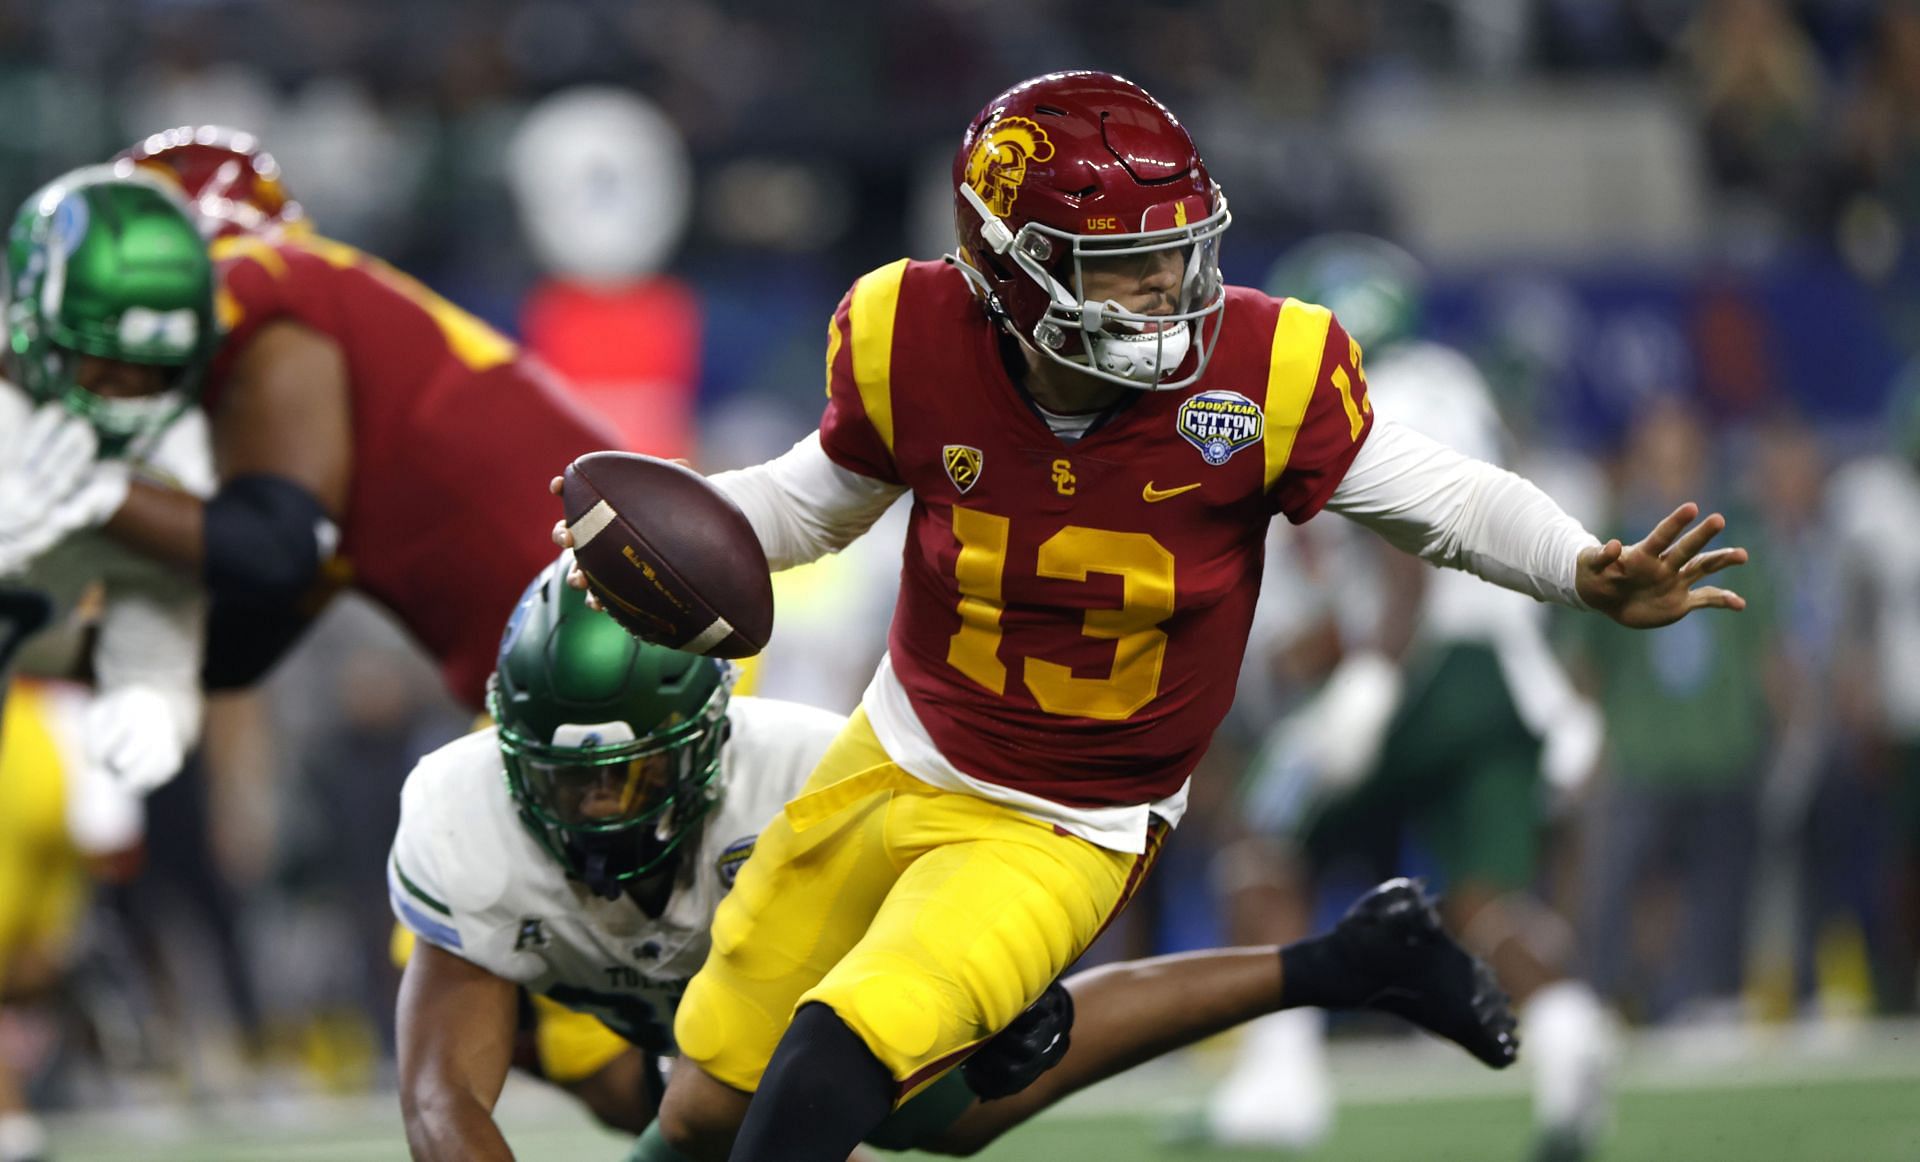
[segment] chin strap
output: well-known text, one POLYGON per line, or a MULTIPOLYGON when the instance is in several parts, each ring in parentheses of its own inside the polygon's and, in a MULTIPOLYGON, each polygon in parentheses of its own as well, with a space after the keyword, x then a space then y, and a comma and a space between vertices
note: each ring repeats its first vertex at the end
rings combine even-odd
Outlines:
POLYGON ((1030 338, 1021 334, 986 276, 969 262, 963 253, 957 251, 942 256, 944 261, 958 270, 968 282, 978 296, 990 320, 1015 339, 1023 348, 1038 353, 1038 348, 1030 338))
POLYGON ((581 878, 593 893, 609 900, 617 900, 624 891, 624 886, 607 871, 608 857, 606 851, 588 851, 581 878))
POLYGON ((960 195, 982 219, 982 238, 995 254, 1004 254, 1013 246, 1015 235, 999 216, 994 213, 969 183, 962 182, 957 188, 960 195))

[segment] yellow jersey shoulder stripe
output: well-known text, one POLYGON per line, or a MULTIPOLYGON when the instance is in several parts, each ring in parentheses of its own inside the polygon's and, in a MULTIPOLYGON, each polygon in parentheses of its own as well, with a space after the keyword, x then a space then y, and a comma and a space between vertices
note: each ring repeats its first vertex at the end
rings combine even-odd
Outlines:
POLYGON ((895 319, 908 260, 902 259, 863 276, 855 285, 850 311, 850 322, 853 372, 865 414, 891 456, 894 449, 894 429, 891 404, 891 360, 895 319))
POLYGON ((1273 334, 1264 411, 1265 488, 1271 492, 1286 467, 1317 382, 1333 313, 1325 307, 1289 298, 1283 303, 1273 334))
POLYGON ((270 243, 258 237, 249 235, 237 235, 214 239, 208 246, 210 258, 216 262, 235 260, 251 260, 257 262, 275 280, 284 279, 290 273, 286 261, 270 243))

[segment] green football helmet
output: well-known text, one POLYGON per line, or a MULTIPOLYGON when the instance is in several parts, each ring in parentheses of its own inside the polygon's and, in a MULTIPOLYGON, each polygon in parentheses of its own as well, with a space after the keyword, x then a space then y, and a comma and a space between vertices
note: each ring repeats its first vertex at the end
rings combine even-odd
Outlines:
POLYGON ((628 884, 662 869, 715 803, 721 751, 730 729, 726 715, 735 671, 727 662, 640 642, 605 614, 588 608, 584 593, 565 584, 570 557, 564 556, 529 585, 507 626, 488 696, 512 794, 524 825, 569 874, 603 896, 616 899, 628 884))
POLYGON ((1427 278, 1422 264, 1404 249, 1385 240, 1361 234, 1337 233, 1311 238, 1284 254, 1269 271, 1264 288, 1269 295, 1301 299, 1329 307, 1349 334, 1368 354, 1376 354, 1415 336, 1421 324, 1427 278))
POLYGON ((204 371, 217 345, 214 268, 202 238, 174 195, 150 176, 95 165, 67 173, 32 195, 16 213, 8 236, 4 290, 10 375, 37 401, 59 401, 94 424, 104 457, 133 453, 197 400, 204 371), (81 355, 165 368, 165 389, 141 398, 111 398, 85 389, 75 380, 81 355))

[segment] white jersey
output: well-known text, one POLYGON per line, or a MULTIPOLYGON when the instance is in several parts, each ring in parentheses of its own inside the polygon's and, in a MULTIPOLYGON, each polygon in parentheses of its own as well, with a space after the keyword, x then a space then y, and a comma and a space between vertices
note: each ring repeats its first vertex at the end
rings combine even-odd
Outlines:
POLYGON ((507 785, 495 729, 478 730, 422 758, 403 788, 401 818, 388 867, 390 901, 399 920, 419 937, 492 973, 571 1008, 595 1015, 635 1044, 654 1051, 670 1049, 674 1012, 687 982, 706 960, 712 918, 763 827, 796 795, 845 721, 840 715, 796 704, 742 696, 733 698, 727 715, 732 725, 716 782, 720 796, 698 836, 683 846, 675 888, 660 918, 650 918, 629 897, 608 901, 570 879, 521 822, 507 785))
MULTIPOLYGON (((189 573, 132 551, 96 529, 74 534, 36 558, 14 583, 45 593, 55 607, 52 623, 24 647, 17 664, 22 672, 62 678, 78 671, 87 630, 98 627, 89 659, 96 693, 106 694, 134 686, 146 687, 165 698, 184 752, 198 737, 201 704, 200 681, 206 610, 204 590, 189 573)), ((201 410, 192 407, 162 433, 153 446, 132 463, 136 475, 159 481, 204 498, 212 494, 216 482, 208 426, 201 410)), ((23 393, 9 386, 0 389, 0 420, 23 417, 32 406, 23 393)))
MULTIPOLYGON (((1292 528, 1276 524, 1269 541, 1269 575, 1303 579, 1289 585, 1265 585, 1255 612, 1263 649, 1249 649, 1254 691, 1260 690, 1258 670, 1269 651, 1332 616, 1355 664, 1283 726, 1269 753, 1290 760, 1306 755, 1324 790, 1337 790, 1369 769, 1404 692, 1389 664, 1370 651, 1379 634, 1384 592, 1378 564, 1385 547, 1339 526, 1292 528)), ((1494 649, 1516 708, 1527 727, 1544 740, 1543 770, 1556 786, 1570 788, 1588 773, 1597 759, 1601 738, 1598 714, 1575 690, 1545 639, 1545 609, 1535 600, 1465 572, 1442 568, 1429 572, 1418 618, 1416 642, 1431 647, 1475 643, 1494 649)), ((1378 416, 1474 458, 1497 466, 1505 461, 1509 440, 1483 376, 1464 355, 1428 341, 1393 346, 1368 362, 1368 391, 1378 416)))
MULTIPOLYGON (((1567 790, 1584 778, 1597 760, 1601 741, 1598 712, 1579 695, 1545 639, 1546 608, 1528 597, 1455 570, 1438 569, 1430 577, 1420 616, 1419 640, 1435 644, 1479 641, 1495 649, 1511 697, 1524 723, 1544 741, 1543 770, 1553 784, 1567 790)), ((1370 366, 1369 393, 1379 411, 1468 456, 1504 465, 1510 441, 1484 377, 1466 357, 1449 347, 1415 341, 1392 349, 1370 366)))
POLYGON ((1838 530, 1846 607, 1854 614, 1853 639, 1869 651, 1874 668, 1873 690, 1883 729, 1900 740, 1920 739, 1920 541, 1911 532, 1920 525, 1920 473, 1903 458, 1882 454, 1857 460, 1836 471, 1829 489, 1830 526, 1838 530))

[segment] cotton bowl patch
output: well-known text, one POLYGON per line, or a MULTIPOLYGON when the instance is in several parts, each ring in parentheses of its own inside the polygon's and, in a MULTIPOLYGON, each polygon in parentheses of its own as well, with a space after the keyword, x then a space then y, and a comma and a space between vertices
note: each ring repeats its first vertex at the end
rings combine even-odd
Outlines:
POLYGON ((1261 408, 1239 392, 1215 390, 1200 393, 1184 401, 1179 408, 1176 421, 1179 434, 1198 449, 1209 466, 1223 465, 1237 452, 1260 441, 1264 431, 1264 416, 1261 408))

